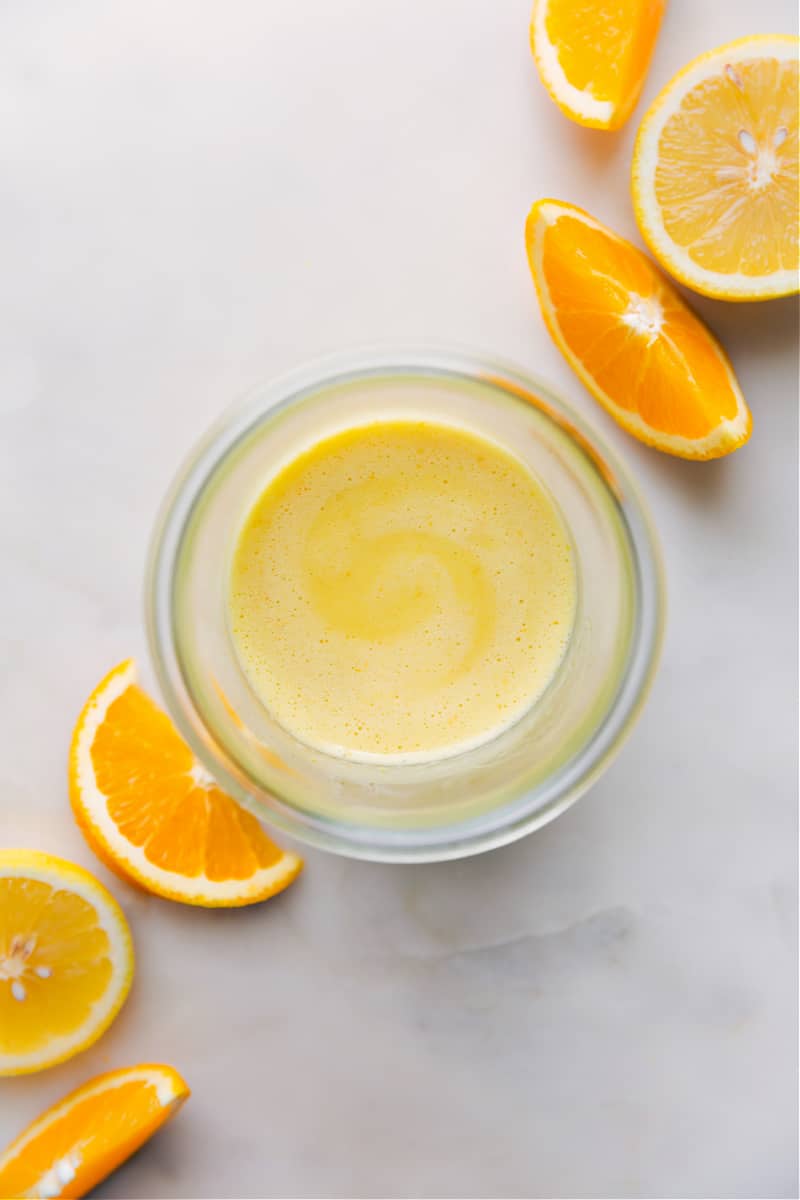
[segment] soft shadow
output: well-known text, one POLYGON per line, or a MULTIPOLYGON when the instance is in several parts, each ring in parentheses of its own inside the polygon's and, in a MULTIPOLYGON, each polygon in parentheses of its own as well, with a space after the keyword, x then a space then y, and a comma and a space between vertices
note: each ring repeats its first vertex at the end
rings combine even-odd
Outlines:
MULTIPOLYGON (((134 1194, 125 1180, 140 1180, 137 1172, 142 1160, 146 1158, 148 1175, 155 1176, 161 1185, 167 1182, 179 1188, 183 1163, 190 1160, 193 1149, 191 1142, 191 1114, 193 1107, 190 1102, 179 1116, 177 1121, 158 1131, 140 1148, 115 1169, 111 1183, 105 1180, 87 1194, 87 1200, 99 1200, 110 1195, 128 1196, 134 1194)), ((174 1191, 171 1185, 170 1195, 180 1195, 180 1191, 174 1191)))
MULTIPOLYGON (((286 914, 284 910, 292 904, 292 897, 297 895, 297 889, 303 889, 303 871, 284 891, 264 901, 238 907, 218 908, 205 908, 201 910, 209 920, 219 926, 234 922, 240 928, 270 920, 276 921, 286 914)), ((189 906, 182 906, 182 913, 185 917, 187 928, 192 926, 192 916, 198 912, 197 908, 193 909, 189 906)))
POLYGON ((240 931, 253 925, 269 922, 277 923, 284 919, 293 894, 303 887, 303 871, 300 875, 288 888, 265 901, 239 907, 208 907, 176 903, 170 900, 146 893, 136 894, 126 902, 125 909, 132 924, 144 926, 150 921, 162 923, 181 937, 200 939, 213 929, 235 924, 240 931))
POLYGON ((680 458, 638 444, 630 455, 636 459, 635 470, 636 478, 642 479, 649 478, 678 491, 691 505, 706 509, 719 507, 732 492, 739 486, 737 478, 737 455, 748 452, 746 447, 722 458, 708 461, 693 461, 680 458))
POLYGON ((604 172, 621 159, 629 154, 624 129, 612 131, 583 127, 560 114, 562 127, 560 136, 565 148, 565 155, 574 154, 576 160, 588 165, 596 173, 604 172))
POLYGON ((723 344, 734 356, 741 345, 746 344, 748 354, 761 358, 772 355, 795 345, 800 325, 800 297, 794 296, 754 303, 735 303, 711 299, 681 288, 682 293, 690 305, 719 338, 723 344))
MULTIPOLYGON (((449 952, 482 948, 533 935, 551 934, 552 913, 546 899, 562 892, 566 879, 579 869, 582 896, 602 895, 604 888, 601 881, 606 869, 602 853, 587 853, 589 845, 602 846, 603 834, 605 781, 600 781, 583 801, 546 826, 509 845, 461 860, 399 868, 403 873, 400 890, 405 911, 429 937, 429 948, 445 946, 449 952)), ((605 795, 605 803, 613 803, 614 795, 610 782, 605 795)))

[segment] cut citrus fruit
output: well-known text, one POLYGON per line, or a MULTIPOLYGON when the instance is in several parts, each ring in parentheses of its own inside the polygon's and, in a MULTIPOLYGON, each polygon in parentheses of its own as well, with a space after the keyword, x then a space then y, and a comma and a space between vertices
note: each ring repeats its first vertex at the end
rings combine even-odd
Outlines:
POLYGON ((635 107, 645 79, 666 5, 666 0, 534 0, 530 29, 531 48, 544 86, 563 113, 581 125, 605 129, 620 128, 635 107))
POLYGON ((798 291, 798 183, 798 39, 787 35, 743 38, 695 59, 664 88, 644 117, 635 146, 632 171, 633 200, 639 226, 649 247, 664 266, 686 285, 706 295, 731 300, 762 300, 798 291))
POLYGON ((84 869, 48 854, 29 850, 0 850, 0 1076, 37 1071, 66 1059, 91 1045, 108 1027, 123 1004, 132 982, 134 959, 129 927, 119 906, 107 890, 84 869))
POLYGON ((35 1120, 0 1156, 0 1197, 82 1197, 119 1166, 174 1115, 191 1093, 179 1074, 168 1066, 148 1064, 114 1071, 97 1077, 71 1093, 35 1120))
POLYGON ((189 904, 211 907, 235 907, 264 900, 289 886, 302 868, 301 858, 274 845, 254 818, 218 787, 204 768, 199 764, 168 718, 138 685, 135 663, 129 659, 111 671, 90 696, 78 720, 71 747, 69 771, 70 795, 75 816, 88 842, 104 862, 153 893, 189 904))
POLYGON ((715 338, 646 256, 579 208, 554 200, 541 200, 531 208, 526 227, 527 252, 545 323, 556 344, 592 394, 630 434, 663 451, 689 459, 709 459, 727 454, 746 442, 751 432, 751 417, 727 357, 715 338))

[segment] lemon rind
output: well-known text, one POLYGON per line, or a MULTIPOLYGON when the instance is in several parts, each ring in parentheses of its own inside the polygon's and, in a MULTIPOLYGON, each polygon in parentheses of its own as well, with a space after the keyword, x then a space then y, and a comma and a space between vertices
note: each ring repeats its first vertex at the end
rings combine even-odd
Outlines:
POLYGON ((16 1054, 0 1053, 0 1075, 15 1075, 32 1073, 57 1064, 88 1048, 108 1029, 126 1000, 133 979, 134 953, 130 929, 120 906, 108 890, 87 871, 77 865, 43 852, 24 850, 1 850, 0 855, 0 873, 1 877, 30 878, 56 888, 68 888, 92 906, 98 916, 98 926, 108 937, 112 976, 107 988, 94 1004, 85 1021, 73 1031, 48 1040, 39 1050, 16 1054))
POLYGON ((709 65, 722 57, 734 64, 770 51, 781 61, 788 61, 797 56, 800 39, 792 35, 756 35, 739 39, 700 55, 674 76, 654 100, 643 119, 636 138, 632 163, 631 186, 634 211, 643 238, 659 262, 679 281, 699 293, 713 298, 744 301, 775 298, 797 292, 800 281, 798 269, 784 268, 765 276, 753 276, 740 272, 725 273, 712 271, 697 264, 686 250, 673 241, 666 230, 654 189, 660 137, 666 122, 678 109, 690 90, 707 76, 709 65))

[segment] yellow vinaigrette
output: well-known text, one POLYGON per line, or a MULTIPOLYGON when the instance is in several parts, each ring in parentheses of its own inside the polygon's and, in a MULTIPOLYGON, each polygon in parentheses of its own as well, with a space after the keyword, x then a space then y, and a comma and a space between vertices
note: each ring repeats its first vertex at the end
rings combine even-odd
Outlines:
POLYGON ((547 492, 520 461, 496 445, 458 427, 419 421, 386 420, 347 430, 321 441, 295 459, 268 483, 247 517, 234 552, 229 595, 230 626, 240 660, 255 692, 281 725, 305 742, 335 753, 356 756, 438 757, 486 740, 521 716, 552 679, 569 641, 576 605, 575 571, 567 529, 547 492))

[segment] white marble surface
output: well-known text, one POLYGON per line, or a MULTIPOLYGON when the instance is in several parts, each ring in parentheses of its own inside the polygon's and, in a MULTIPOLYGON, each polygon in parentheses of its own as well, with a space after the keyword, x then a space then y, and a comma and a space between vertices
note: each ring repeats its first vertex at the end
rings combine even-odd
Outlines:
MULTIPOLYGON (((728 461, 694 467, 638 446, 601 414, 554 350, 539 317, 522 246, 527 207, 544 193, 575 201, 635 237, 626 180, 635 122, 618 136, 582 131, 563 120, 540 88, 527 48, 528 0, 5 0, 0 9, 0 229, 0 555, 1 843, 39 846, 86 863, 111 885, 132 922, 139 958, 134 993, 114 1028, 90 1053, 39 1077, 0 1082, 0 1144, 45 1105, 96 1071, 145 1059, 173 1061, 195 1093, 177 1121, 97 1193, 105 1197, 791 1197, 796 1191, 796 304, 698 305, 727 344, 756 418, 752 444, 728 461), (496 352, 544 374, 609 436, 641 480, 664 539, 672 610, 662 671, 643 719, 622 756, 589 796, 555 824, 511 848, 458 864, 401 870, 310 854, 305 877, 287 895, 253 912, 208 915, 137 895, 99 868, 70 820, 64 780, 70 726, 89 688, 116 659, 144 651, 140 597, 143 557, 155 506, 185 448, 232 397, 255 381, 324 351, 386 338, 448 340, 496 352)), ((693 54, 747 32, 792 31, 791 0, 672 0, 645 94, 648 98, 693 54)))

